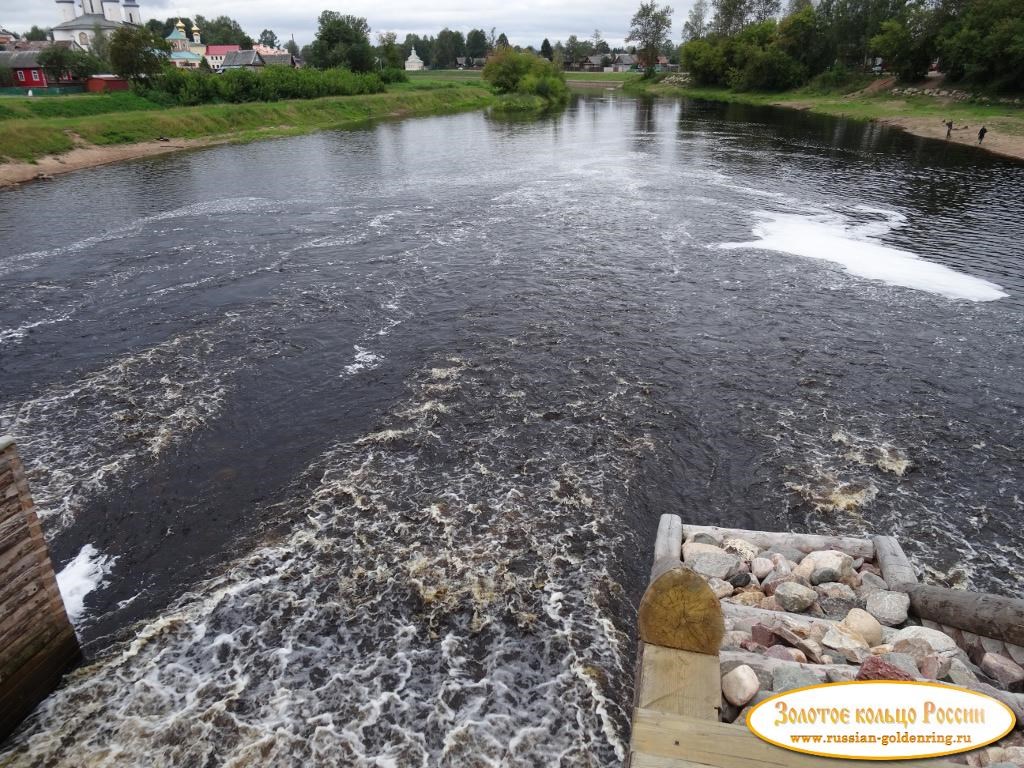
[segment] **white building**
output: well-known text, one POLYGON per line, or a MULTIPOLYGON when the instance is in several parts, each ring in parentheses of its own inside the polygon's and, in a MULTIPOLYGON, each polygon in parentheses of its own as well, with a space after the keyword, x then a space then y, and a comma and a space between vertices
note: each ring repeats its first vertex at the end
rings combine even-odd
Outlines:
POLYGON ((410 56, 405 63, 405 70, 410 71, 420 71, 424 69, 424 64, 417 54, 413 46, 410 56))
POLYGON ((108 35, 125 24, 129 24, 138 26, 142 24, 142 16, 137 0, 87 0, 56 0, 62 22, 52 28, 54 41, 73 41, 83 48, 90 49, 97 28, 108 35))

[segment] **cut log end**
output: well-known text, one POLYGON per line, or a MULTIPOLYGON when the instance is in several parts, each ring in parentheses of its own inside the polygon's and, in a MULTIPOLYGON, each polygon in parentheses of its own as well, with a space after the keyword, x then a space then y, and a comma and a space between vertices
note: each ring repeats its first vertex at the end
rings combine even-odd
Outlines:
POLYGON ((690 569, 677 565, 659 573, 648 587, 641 601, 638 620, 640 639, 649 644, 712 655, 717 654, 724 634, 724 621, 718 599, 704 580, 690 569))

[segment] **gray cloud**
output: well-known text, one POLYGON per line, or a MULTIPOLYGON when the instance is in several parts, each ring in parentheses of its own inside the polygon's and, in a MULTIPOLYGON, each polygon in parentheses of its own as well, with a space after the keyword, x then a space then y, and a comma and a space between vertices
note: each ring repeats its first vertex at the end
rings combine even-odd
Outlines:
MULTIPOLYGON (((394 0, 351 0, 342 5, 318 0, 292 0, 285 4, 278 0, 215 0, 211 2, 191 2, 187 0, 138 0, 145 19, 200 15, 208 17, 227 15, 236 19, 255 38, 263 28, 273 29, 282 39, 292 36, 301 44, 308 43, 315 35, 317 17, 322 10, 329 9, 366 17, 374 32, 395 31, 401 40, 407 33, 434 34, 445 26, 466 32, 473 28, 496 28, 498 33, 504 32, 514 44, 538 46, 545 37, 554 42, 574 34, 582 38, 590 36, 596 27, 611 44, 621 44, 628 31, 629 22, 639 0, 613 0, 596 4, 593 0, 565 0, 555 3, 538 0, 513 0, 509 2, 453 0, 411 4, 394 0)), ((0 0, 0 26, 20 33, 35 25, 47 27, 60 21, 56 4, 51 0, 0 0)), ((673 37, 677 39, 691 3, 675 5, 673 37)))

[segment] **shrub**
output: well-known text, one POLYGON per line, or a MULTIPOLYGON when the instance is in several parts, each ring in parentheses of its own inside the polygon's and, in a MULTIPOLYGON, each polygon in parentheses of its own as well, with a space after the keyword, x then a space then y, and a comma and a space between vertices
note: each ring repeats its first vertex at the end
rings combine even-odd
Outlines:
POLYGON ((728 68, 723 46, 719 44, 714 44, 706 40, 693 40, 682 46, 680 55, 683 65, 697 84, 704 85, 726 85, 728 68))
POLYGON ((737 58, 737 66, 730 71, 729 81, 730 87, 738 91, 775 91, 784 90, 798 86, 806 80, 806 71, 803 66, 787 55, 775 45, 771 45, 766 48, 760 48, 753 46, 746 46, 737 58))
POLYGON ((379 74, 381 80, 387 84, 410 82, 406 72, 402 69, 392 67, 383 69, 379 74))
POLYGON ((563 104, 568 100, 569 91, 562 73, 549 60, 527 53, 519 53, 509 48, 504 48, 489 60, 482 73, 483 78, 492 85, 495 91, 508 97, 514 94, 518 99, 504 98, 506 110, 526 111, 531 103, 536 107, 539 102, 529 97, 537 97, 542 108, 563 104))

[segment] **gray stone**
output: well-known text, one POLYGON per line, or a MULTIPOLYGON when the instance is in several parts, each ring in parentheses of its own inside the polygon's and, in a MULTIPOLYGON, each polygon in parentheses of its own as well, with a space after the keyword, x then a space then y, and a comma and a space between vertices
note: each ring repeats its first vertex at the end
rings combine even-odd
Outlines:
POLYGON ((915 663, 919 664, 928 656, 935 652, 926 640, 912 637, 896 640, 892 643, 894 652, 909 655, 915 659, 915 663))
POLYGON ((787 560, 798 564, 806 557, 806 553, 798 549, 782 545, 774 546, 767 550, 770 553, 777 553, 782 555, 787 560))
POLYGON ((819 684, 819 680, 816 676, 800 667, 786 665, 777 667, 774 671, 772 682, 772 690, 776 693, 819 684))
POLYGON ((708 585, 717 597, 720 599, 731 596, 733 593, 733 586, 731 583, 720 578, 713 577, 708 579, 708 585))
POLYGON ((688 563, 698 555, 702 553, 712 553, 721 554, 725 551, 716 545, 700 542, 688 542, 683 544, 682 552, 683 560, 688 563))
POLYGON ((848 577, 852 577, 855 573, 852 566, 853 558, 847 554, 836 550, 824 550, 810 553, 800 562, 793 572, 808 579, 817 571, 827 569, 835 572, 833 578, 829 578, 830 581, 840 581, 848 577))
POLYGON ((827 670, 827 679, 829 683, 847 682, 855 680, 857 676, 859 668, 851 665, 847 666, 834 668, 827 670))
POLYGON ((916 660, 911 655, 893 652, 883 654, 879 657, 884 661, 914 677, 918 677, 920 673, 916 660))
POLYGON ((895 647, 901 640, 912 639, 918 639, 924 641, 935 652, 939 653, 956 651, 958 647, 953 639, 942 632, 922 627, 912 626, 903 628, 897 632, 892 641, 895 647))
POLYGON ((837 582, 842 578, 842 574, 834 568, 828 567, 814 569, 810 577, 811 584, 816 586, 824 583, 837 582))
POLYGON ((1024 691, 1024 669, 1008 658, 1002 655, 994 653, 986 653, 981 660, 980 666, 983 672, 998 681, 1000 685, 1010 691, 1017 692, 1024 691))
POLYGON ((938 654, 930 654, 922 659, 918 665, 923 677, 932 680, 938 680, 942 679, 949 673, 953 660, 947 656, 938 654))
POLYGON ((848 661, 854 663, 860 663, 871 655, 869 645, 861 635, 851 631, 841 624, 836 624, 829 629, 822 641, 824 646, 835 651, 848 661))
POLYGON ((866 610, 883 625, 893 627, 902 624, 907 620, 910 603, 909 595, 902 592, 884 591, 880 590, 871 592, 866 598, 866 610))
POLYGON ((836 582, 826 582, 814 586, 815 590, 820 596, 834 598, 856 601, 856 595, 853 589, 847 585, 836 582))
POLYGON ((751 583, 751 575, 747 572, 741 572, 728 579, 729 583, 734 587, 739 588, 747 586, 751 583))
POLYGON ((963 662, 958 659, 954 658, 950 660, 950 667, 945 677, 945 679, 957 686, 968 687, 977 683, 977 677, 973 671, 963 662))
POLYGON ((862 597, 866 597, 874 592, 882 590, 888 590, 888 585, 885 580, 871 572, 866 570, 860 570, 861 584, 857 591, 858 595, 862 597))
POLYGON ((751 560, 751 570, 754 576, 760 580, 762 580, 772 572, 774 568, 774 564, 769 558, 758 557, 751 560))
POLYGON ((687 564, 698 574, 711 578, 727 579, 739 572, 740 560, 734 555, 723 552, 702 551, 696 554, 691 558, 687 558, 687 564))
POLYGON ((699 532, 693 535, 689 540, 690 542, 704 544, 712 545, 717 547, 721 547, 721 541, 709 533, 699 532))
POLYGON ((775 599, 785 611, 799 613, 804 612, 813 605, 818 595, 813 589, 794 582, 786 582, 778 586, 774 592, 775 599))
MULTIPOLYGON (((823 597, 819 597, 817 605, 821 608, 821 616, 832 619, 840 619, 844 617, 852 610, 858 607, 858 601, 841 598, 823 597)), ((815 615, 813 609, 807 612, 811 615, 815 615)))

